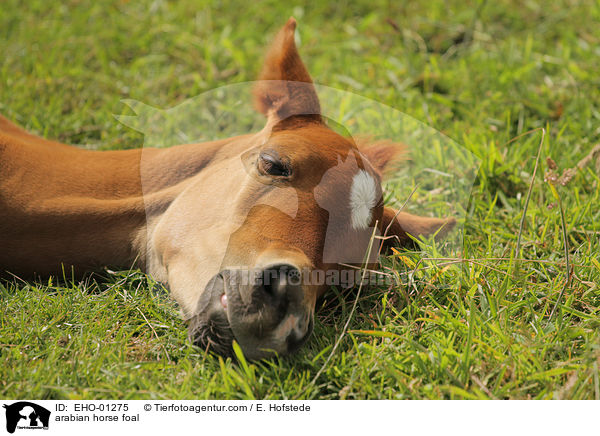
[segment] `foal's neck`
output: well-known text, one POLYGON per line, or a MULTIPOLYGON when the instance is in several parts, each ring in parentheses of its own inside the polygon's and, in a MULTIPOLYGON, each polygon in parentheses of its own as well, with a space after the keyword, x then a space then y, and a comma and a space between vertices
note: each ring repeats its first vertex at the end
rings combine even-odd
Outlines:
POLYGON ((16 128, 7 128, 0 123, 0 247, 0 275, 5 271, 20 275, 61 273, 64 264, 69 269, 73 265, 77 274, 105 265, 127 268, 135 264, 144 265, 146 253, 147 221, 160 217, 193 176, 199 173, 217 157, 221 148, 229 143, 231 139, 199 144, 182 145, 165 149, 142 149, 118 151, 90 151, 42 139, 16 128))

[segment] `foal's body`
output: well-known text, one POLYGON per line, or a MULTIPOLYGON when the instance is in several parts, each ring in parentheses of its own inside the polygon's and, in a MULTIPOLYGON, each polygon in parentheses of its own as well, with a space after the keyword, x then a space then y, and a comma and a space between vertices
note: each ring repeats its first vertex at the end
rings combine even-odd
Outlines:
POLYGON ((24 276, 58 274, 73 267, 77 274, 105 265, 123 267, 137 265, 168 286, 190 324, 190 336, 196 343, 222 354, 229 354, 235 338, 248 358, 261 358, 274 351, 283 354, 296 350, 311 333, 316 299, 329 285, 304 280, 304 272, 340 270, 355 260, 362 262, 371 235, 386 233, 402 243, 411 235, 443 234, 451 228, 455 221, 419 217, 383 207, 380 173, 400 149, 389 142, 358 148, 351 138, 342 137, 329 128, 321 116, 318 97, 294 43, 295 20, 290 19, 280 32, 266 58, 260 81, 255 88, 255 106, 268 118, 265 127, 259 132, 218 141, 167 148, 101 152, 84 150, 33 136, 0 116, 0 275, 9 273, 24 276))

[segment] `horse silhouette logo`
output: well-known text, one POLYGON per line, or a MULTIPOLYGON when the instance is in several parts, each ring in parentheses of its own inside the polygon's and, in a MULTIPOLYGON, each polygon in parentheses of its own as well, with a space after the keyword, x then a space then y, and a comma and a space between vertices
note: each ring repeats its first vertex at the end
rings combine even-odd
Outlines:
POLYGON ((51 412, 43 407, 31 402, 20 401, 9 405, 2 405, 6 410, 6 428, 9 433, 14 433, 17 427, 20 429, 48 429, 50 416, 51 412))

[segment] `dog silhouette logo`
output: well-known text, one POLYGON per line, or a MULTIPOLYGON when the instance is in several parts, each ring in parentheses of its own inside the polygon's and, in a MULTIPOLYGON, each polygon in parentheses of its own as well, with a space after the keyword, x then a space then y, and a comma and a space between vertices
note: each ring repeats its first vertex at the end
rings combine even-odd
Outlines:
POLYGON ((22 401, 23 402, 17 402, 10 405, 2 405, 6 410, 6 428, 9 433, 14 433, 17 428, 22 429, 48 429, 50 416, 51 412, 43 407, 34 403, 22 401))

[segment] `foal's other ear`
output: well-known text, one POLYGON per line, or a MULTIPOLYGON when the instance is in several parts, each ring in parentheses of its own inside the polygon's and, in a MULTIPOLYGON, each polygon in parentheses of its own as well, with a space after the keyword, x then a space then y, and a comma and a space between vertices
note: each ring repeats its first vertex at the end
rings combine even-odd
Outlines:
POLYGON ((295 43, 294 36, 296 21, 291 17, 279 32, 267 53, 262 71, 259 77, 260 82, 256 84, 253 91, 255 107, 272 121, 279 122, 288 119, 287 123, 322 122, 320 106, 318 98, 310 76, 299 55, 295 43))
POLYGON ((408 149, 405 144, 394 142, 390 140, 373 140, 367 136, 358 136, 353 138, 360 152, 365 155, 374 168, 383 175, 385 175, 393 170, 399 164, 407 159, 408 149))
POLYGON ((382 234, 385 234, 388 227, 387 236, 393 237, 388 239, 383 242, 384 247, 397 246, 411 246, 413 242, 408 234, 416 237, 421 236, 428 236, 436 234, 436 241, 442 238, 456 225, 456 220, 452 217, 443 219, 417 216, 404 212, 398 212, 389 207, 384 207, 382 222, 382 234))

